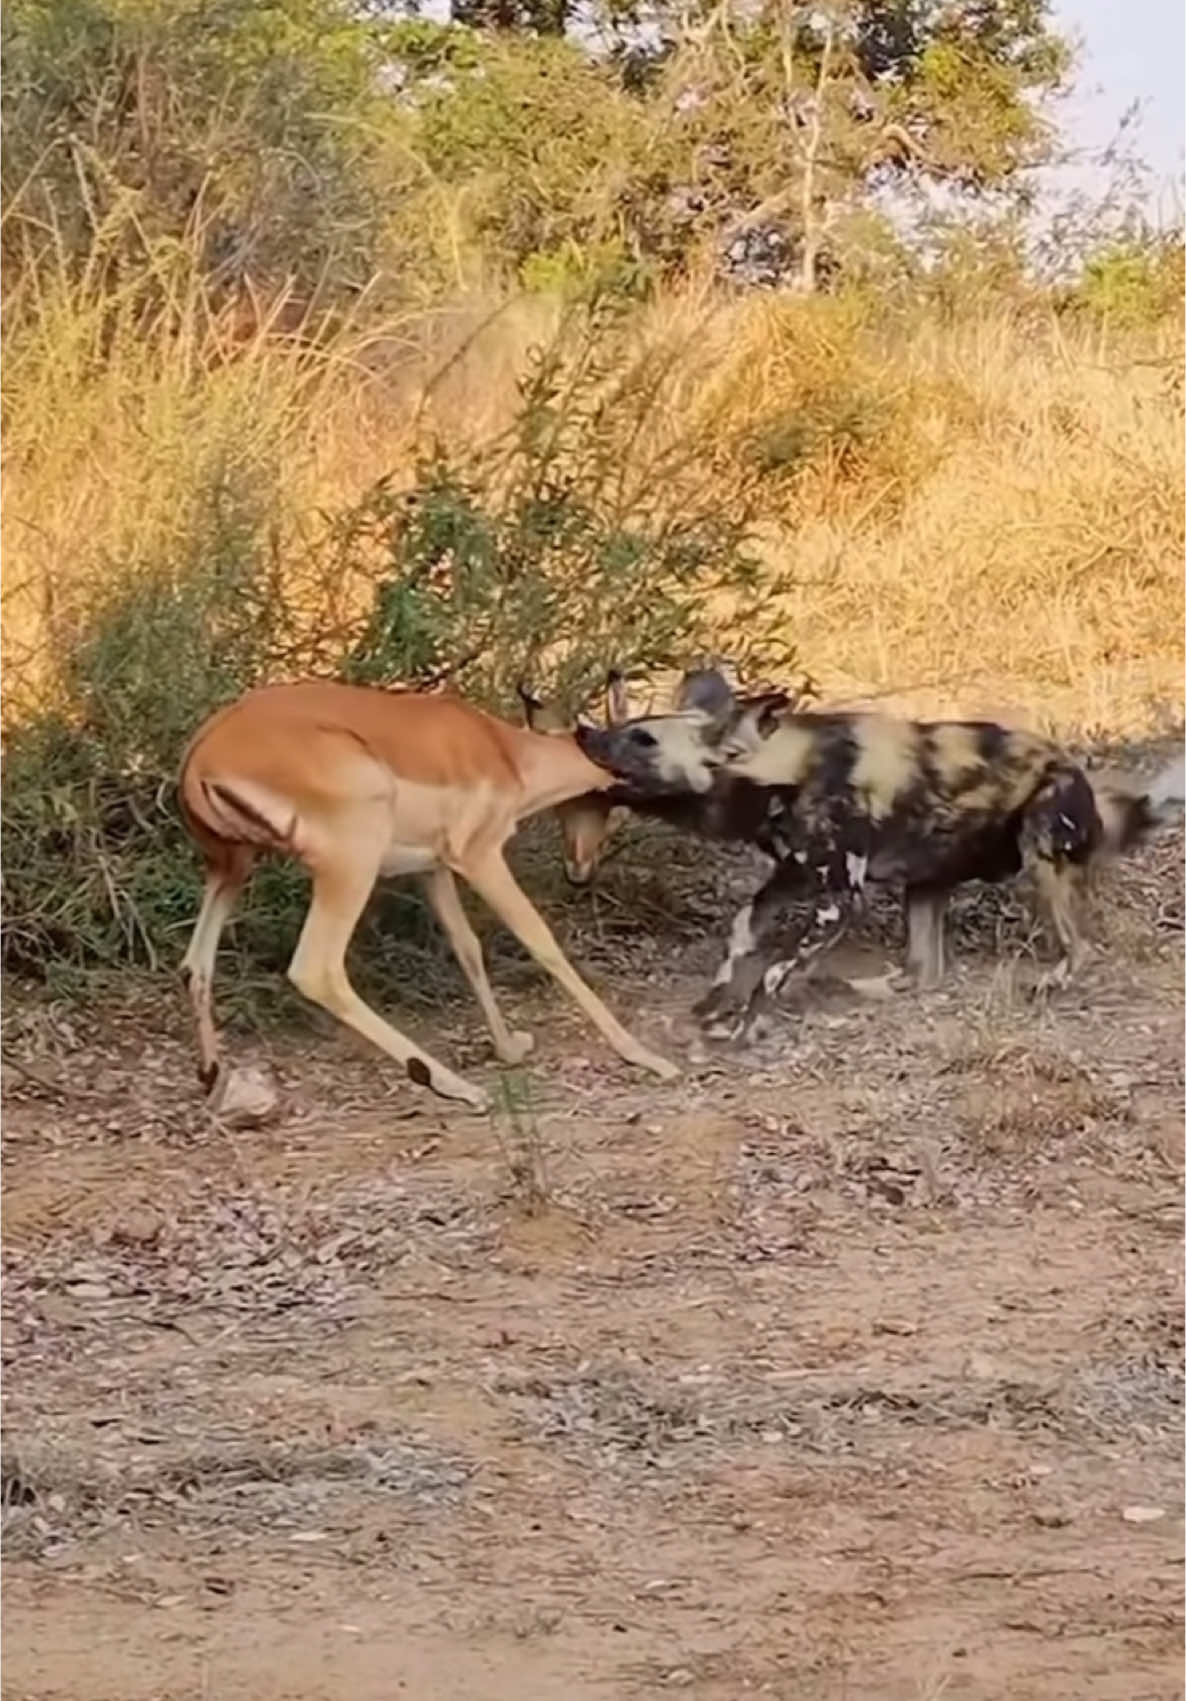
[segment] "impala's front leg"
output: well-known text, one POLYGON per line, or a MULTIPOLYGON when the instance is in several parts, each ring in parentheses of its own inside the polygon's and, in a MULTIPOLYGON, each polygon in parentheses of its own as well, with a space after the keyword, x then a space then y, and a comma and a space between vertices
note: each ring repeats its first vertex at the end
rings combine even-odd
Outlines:
POLYGON ((346 948, 378 875, 387 823, 376 823, 364 812, 351 833, 343 835, 346 848, 335 857, 323 857, 314 872, 312 901, 289 969, 289 978, 298 990, 397 1061, 415 1084, 429 1088, 439 1096, 464 1102, 477 1110, 488 1110, 487 1094, 454 1073, 381 1018, 362 1001, 350 983, 345 964, 346 948))
POLYGON ((540 964, 551 974, 588 1016, 614 1050, 626 1060, 668 1081, 679 1075, 678 1067, 651 1051, 626 1031, 567 961, 546 924, 519 887, 501 855, 495 852, 459 870, 540 964))
POLYGON ((502 1062, 513 1065, 521 1063, 532 1050, 533 1036, 527 1032, 510 1030, 497 1006, 486 972, 480 943, 464 911, 452 872, 442 865, 425 876, 424 884, 431 905, 476 996, 493 1038, 496 1052, 502 1062))

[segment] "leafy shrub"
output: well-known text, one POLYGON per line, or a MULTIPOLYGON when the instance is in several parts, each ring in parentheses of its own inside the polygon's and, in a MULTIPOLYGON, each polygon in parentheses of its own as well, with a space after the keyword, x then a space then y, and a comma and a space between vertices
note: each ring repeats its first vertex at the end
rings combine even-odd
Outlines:
POLYGON ((773 606, 784 586, 759 568, 749 535, 764 471, 730 455, 711 424, 673 431, 664 415, 676 347, 661 344, 633 354, 621 326, 621 305, 604 302, 570 313, 552 344, 537 350, 520 387, 520 403, 509 429, 487 444, 468 447, 433 437, 426 443, 410 490, 380 484, 338 522, 335 574, 373 585, 371 609, 346 664, 349 677, 370 683, 395 678, 433 683, 444 678, 476 700, 510 708, 518 680, 535 679, 572 706, 588 698, 611 666, 651 670, 677 665, 692 652, 720 645, 727 616, 741 616, 729 649, 744 664, 792 666, 795 651, 773 606))

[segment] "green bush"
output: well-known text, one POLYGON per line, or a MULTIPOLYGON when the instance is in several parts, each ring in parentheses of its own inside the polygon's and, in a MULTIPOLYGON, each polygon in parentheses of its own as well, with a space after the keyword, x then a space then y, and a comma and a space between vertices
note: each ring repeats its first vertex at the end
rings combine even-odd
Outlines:
POLYGON ((426 444, 411 491, 380 485, 337 524, 335 576, 364 578, 374 586, 370 613, 345 663, 348 676, 361 681, 446 679, 475 700, 512 709, 517 681, 531 678, 571 707, 589 698, 611 666, 652 669, 672 666, 715 642, 724 606, 741 613, 742 660, 789 667, 795 655, 778 617, 767 612, 783 587, 760 569, 750 549, 750 527, 764 470, 740 460, 731 475, 714 429, 669 431, 665 425, 666 386, 676 349, 669 345, 631 356, 617 303, 605 302, 571 313, 553 342, 537 352, 523 381, 517 413, 507 433, 474 449, 433 439, 426 444))

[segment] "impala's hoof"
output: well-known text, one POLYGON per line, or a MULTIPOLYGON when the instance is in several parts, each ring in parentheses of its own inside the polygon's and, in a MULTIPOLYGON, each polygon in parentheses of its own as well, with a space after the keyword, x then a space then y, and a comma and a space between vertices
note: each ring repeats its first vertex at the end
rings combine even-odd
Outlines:
POLYGON ((413 1055, 406 1063, 406 1072, 410 1080, 417 1085, 427 1088, 440 1097, 463 1103, 476 1112, 485 1114, 490 1108, 490 1102, 486 1092, 419 1055, 413 1055))
POLYGON ((646 1069, 665 1082, 670 1082, 679 1078, 681 1071, 678 1065, 656 1054, 645 1053, 636 1060, 640 1066, 646 1069))
POLYGON ((507 1045, 498 1048, 498 1055, 501 1062, 510 1066, 520 1065, 533 1052, 535 1043, 534 1035, 527 1031, 511 1031, 507 1045))

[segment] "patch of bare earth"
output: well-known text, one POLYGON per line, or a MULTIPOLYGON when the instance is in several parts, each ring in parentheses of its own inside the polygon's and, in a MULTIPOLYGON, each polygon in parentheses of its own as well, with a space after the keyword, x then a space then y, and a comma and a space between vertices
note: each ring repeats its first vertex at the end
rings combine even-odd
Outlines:
MULTIPOLYGON (((1166 1701, 1182 1693, 1181 844, 1149 851, 1107 888, 1106 942, 1075 989, 1042 999, 1012 897, 969 900, 957 921, 961 962, 943 993, 874 1005, 819 987, 756 1049, 694 1061, 675 1087, 652 1087, 618 1065, 553 997, 537 995, 538 1058, 492 1123, 443 1111, 330 1030, 268 1048, 288 1094, 282 1121, 252 1133, 227 1133, 202 1116, 181 1016, 155 1010, 135 1029, 42 1013, 10 1041, 4 1234, 6 1697, 43 1701, 358 1701, 604 1697, 769 1695, 794 1700, 1166 1701)), ((602 983, 641 1032, 688 1058, 688 1009, 713 951, 689 945, 675 971, 658 951, 602 983)), ((435 1039, 453 1057, 479 1053, 478 1025, 467 1008, 435 1039)))

